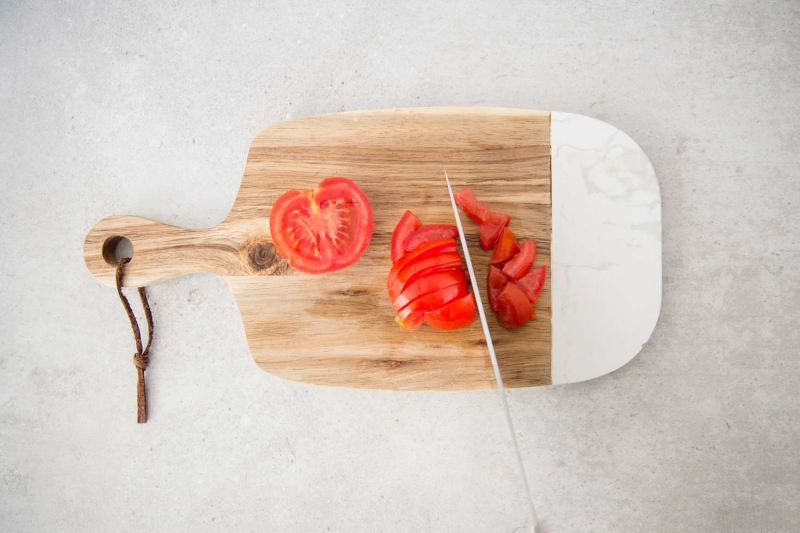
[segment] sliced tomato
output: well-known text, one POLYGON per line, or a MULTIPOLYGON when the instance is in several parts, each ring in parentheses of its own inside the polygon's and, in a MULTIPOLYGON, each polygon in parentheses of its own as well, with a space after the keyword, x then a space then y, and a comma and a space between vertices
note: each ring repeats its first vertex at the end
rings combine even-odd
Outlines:
POLYGON ((487 206, 477 200, 470 188, 463 188, 454 195, 457 205, 472 219, 482 225, 487 224, 505 227, 509 225, 510 221, 510 216, 497 212, 493 211, 487 206))
POLYGON ((401 326, 408 328, 420 327, 424 314, 435 310, 451 302, 468 294, 466 283, 457 283, 457 284, 446 286, 434 292, 421 297, 413 301, 398 312, 397 321, 401 326))
POLYGON ((451 330, 460 328, 468 325, 475 321, 476 313, 476 305, 474 297, 472 293, 467 293, 466 295, 424 315, 423 322, 435 328, 445 330, 451 330))
POLYGON ((443 239, 443 240, 426 243, 409 253, 405 255, 393 265, 389 272, 387 280, 387 290, 392 287, 399 272, 406 266, 418 260, 434 256, 445 253, 456 252, 456 243, 454 239, 443 239))
POLYGON ((373 229, 373 214, 366 196, 356 184, 343 176, 323 179, 315 189, 306 191, 291 190, 282 195, 273 205, 270 215, 270 232, 277 251, 290 265, 302 272, 315 274, 333 271, 344 268, 356 262, 362 256, 370 241, 373 229))
POLYGON ((393 263, 397 261, 403 256, 405 251, 403 245, 408 235, 421 226, 421 222, 410 210, 406 210, 393 231, 391 238, 391 259, 393 263))
POLYGON ((482 249, 487 250, 491 250, 500 236, 503 228, 502 226, 490 224, 482 224, 479 229, 479 238, 482 249))
POLYGON ((461 257, 456 251, 444 253, 410 262, 398 272, 391 286, 388 288, 390 300, 393 302, 406 285, 421 277, 434 273, 440 270, 449 269, 460 267, 461 263, 461 257))
POLYGON ((510 280, 502 271, 499 267, 491 264, 489 271, 487 285, 488 298, 490 306, 493 310, 497 311, 497 297, 503 290, 510 280))
POLYGON ((427 224, 421 226, 410 233, 404 241, 403 248, 406 253, 412 251, 420 245, 424 243, 447 238, 454 239, 459 236, 457 226, 450 224, 427 224))
POLYGON ((536 253, 536 245, 535 241, 529 239, 524 241, 520 245, 520 251, 510 260, 503 266, 503 273, 516 281, 528 273, 534 261, 536 253))
POLYGON ((514 282, 522 291, 533 306, 541 293, 545 282, 546 274, 546 266, 542 264, 542 266, 532 269, 524 276, 520 279, 514 282))
POLYGON ((499 264, 510 259, 519 252, 519 247, 516 239, 512 231, 507 228, 503 228, 500 238, 495 245, 491 259, 491 264, 499 264))
POLYGON ((466 276, 463 269, 459 268, 453 269, 443 270, 427 276, 420 278, 413 282, 408 284, 396 298, 393 304, 395 310, 399 311, 404 307, 416 300, 424 296, 447 286, 457 284, 462 284, 466 285, 466 276))
POLYGON ((534 317, 535 313, 532 305, 519 287, 513 283, 508 283, 501 293, 497 297, 497 318, 500 325, 508 329, 514 329, 519 327, 534 317))

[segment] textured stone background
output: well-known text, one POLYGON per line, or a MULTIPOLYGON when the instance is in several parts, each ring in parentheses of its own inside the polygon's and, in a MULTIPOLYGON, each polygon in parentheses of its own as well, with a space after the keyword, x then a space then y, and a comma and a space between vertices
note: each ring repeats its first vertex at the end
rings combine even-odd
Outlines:
POLYGON ((634 361, 612 375, 579 385, 512 391, 510 399, 544 532, 800 532, 800 292, 800 157, 800 5, 796 2, 648 2, 608 1, 490 2, 328 2, 302 7, 296 2, 96 2, 0 2, 0 529, 11 532, 82 531, 512 532, 526 523, 525 506, 498 399, 494 393, 394 393, 324 388, 283 381, 258 370, 251 360, 233 297, 221 279, 197 274, 151 288, 158 330, 148 375, 151 420, 145 427, 134 424, 135 380, 130 333, 116 294, 90 277, 82 261, 82 238, 97 219, 127 212, 197 229, 222 221, 235 197, 251 138, 262 128, 291 117, 345 110, 417 106, 504 106, 578 112, 606 120, 630 134, 647 152, 658 174, 663 195, 664 289, 662 316, 651 341, 634 361))

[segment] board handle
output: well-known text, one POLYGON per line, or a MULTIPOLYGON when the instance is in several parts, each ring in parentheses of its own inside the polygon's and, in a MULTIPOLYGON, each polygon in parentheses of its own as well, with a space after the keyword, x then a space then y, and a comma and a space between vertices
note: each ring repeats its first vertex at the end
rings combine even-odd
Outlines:
POLYGON ((145 286, 195 272, 211 272, 223 276, 252 275, 268 275, 280 273, 282 261, 275 249, 268 234, 268 227, 238 227, 234 224, 224 223, 214 228, 196 230, 177 227, 142 217, 124 215, 107 217, 96 224, 88 233, 84 242, 84 258, 88 269, 99 280, 109 286, 115 286, 115 273, 118 262, 115 256, 117 245, 125 237, 133 244, 133 256, 125 271, 124 286, 145 286))

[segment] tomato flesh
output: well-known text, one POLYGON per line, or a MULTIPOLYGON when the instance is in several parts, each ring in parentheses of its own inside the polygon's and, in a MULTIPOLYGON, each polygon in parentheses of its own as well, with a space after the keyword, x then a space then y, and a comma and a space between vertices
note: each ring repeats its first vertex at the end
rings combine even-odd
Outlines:
POLYGON ((420 245, 424 243, 447 238, 454 239, 459 236, 457 226, 450 224, 429 224, 421 226, 410 233, 404 241, 403 248, 406 253, 412 251, 420 245))
POLYGON ((400 271, 408 265, 422 259, 435 256, 443 253, 456 252, 456 243, 454 239, 445 239, 438 241, 434 241, 421 245, 413 251, 405 255, 393 265, 389 272, 387 280, 387 289, 391 289, 400 271))
POLYGON ((497 297, 503 290, 510 280, 502 271, 499 267, 491 264, 489 271, 487 283, 487 290, 489 303, 492 310, 497 311, 497 297))
POLYGON ((391 238, 391 259, 393 263, 397 261, 404 255, 405 251, 403 247, 405 241, 409 234, 418 229, 422 225, 420 221, 410 210, 406 210, 393 231, 391 238))
POLYGON ((509 225, 510 221, 510 216, 497 212, 493 211, 487 206, 476 199, 470 188, 463 188, 454 195, 455 200, 458 206, 472 219, 482 225, 487 224, 505 227, 509 225))
POLYGON ((482 224, 479 228, 479 236, 481 248, 488 251, 493 248, 501 233, 503 228, 502 226, 490 224, 482 224))
POLYGON ((502 232, 499 239, 495 245, 491 259, 491 264, 499 264, 510 259, 519 252, 519 247, 516 239, 512 231, 507 228, 503 228, 502 232))
POLYGON ((546 266, 542 264, 542 266, 532 269, 524 276, 520 279, 514 282, 522 291, 524 293, 531 305, 534 305, 542 291, 545 282, 546 274, 546 266))
POLYGON ((421 297, 415 300, 403 308, 398 313, 398 322, 405 327, 417 327, 422 321, 424 314, 435 310, 451 302, 468 294, 466 283, 457 283, 457 284, 446 286, 434 292, 421 297), (417 326, 413 325, 417 322, 417 326))
POLYGON ((273 205, 270 215, 270 233, 277 251, 288 263, 299 271, 312 274, 330 272, 344 268, 358 261, 370 242, 373 229, 373 214, 366 196, 357 185, 347 178, 332 177, 322 180, 315 189, 305 191, 291 190, 282 195, 273 205))
POLYGON ((476 305, 474 297, 472 293, 468 294, 424 315, 423 322, 435 328, 445 330, 452 330, 464 327, 474 322, 476 315, 476 305))
POLYGON ((461 266, 461 256, 455 251, 452 252, 440 253, 434 256, 419 259, 408 264, 398 272, 391 286, 388 288, 390 299, 393 302, 406 285, 421 277, 434 273, 440 270, 455 268, 461 266))
POLYGON ((514 329, 519 327, 536 316, 533 307, 526 296, 518 286, 514 283, 507 283, 506 287, 497 295, 497 318, 500 325, 508 329, 514 329))
POLYGON ((464 271, 460 267, 455 269, 443 270, 417 280, 408 284, 396 298, 393 304, 395 310, 399 311, 404 307, 414 301, 426 295, 448 286, 456 284, 466 285, 466 277, 464 271))
POLYGON ((536 245, 535 241, 529 239, 522 242, 520 246, 520 251, 510 260, 503 266, 503 273, 516 281, 526 275, 531 268, 535 258, 536 252, 536 245))

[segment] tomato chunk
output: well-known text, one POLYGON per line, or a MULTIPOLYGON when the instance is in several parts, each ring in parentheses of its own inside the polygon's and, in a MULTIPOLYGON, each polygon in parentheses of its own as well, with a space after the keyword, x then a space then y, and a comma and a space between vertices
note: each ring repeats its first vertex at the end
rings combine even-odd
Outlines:
POLYGON ((422 321, 424 314, 435 310, 451 302, 468 294, 466 283, 457 283, 457 284, 446 286, 434 292, 421 297, 413 301, 398 312, 397 321, 404 327, 419 327, 422 321))
POLYGON ((455 200, 458 206, 472 219, 482 225, 485 224, 497 225, 503 227, 509 226, 510 220, 510 216, 497 212, 493 211, 487 206, 476 199, 470 188, 463 188, 454 195, 455 200))
POLYGON ((420 259, 411 262, 397 272, 397 274, 389 290, 390 300, 393 302, 406 285, 421 277, 434 273, 440 270, 456 268, 461 266, 461 257, 456 251, 451 252, 441 253, 437 255, 420 259))
POLYGON ((522 242, 520 246, 520 251, 510 260, 503 266, 503 273, 516 281, 528 273, 534 261, 536 252, 536 245, 535 241, 529 239, 522 242))
POLYGON ((412 251, 420 245, 424 243, 447 238, 454 239, 459 236, 457 226, 450 224, 427 224, 420 227, 410 233, 404 241, 403 248, 406 253, 412 251))
POLYGON ((447 286, 457 284, 461 284, 466 285, 466 277, 464 271, 460 267, 456 269, 444 270, 422 278, 408 284, 396 298, 393 304, 395 310, 399 311, 407 305, 417 299, 447 286))
POLYGON ((424 315, 423 322, 435 328, 445 330, 451 330, 460 328, 468 325, 475 321, 476 313, 476 305, 474 297, 472 293, 467 293, 466 295, 424 315))
POLYGON ((482 224, 479 229, 479 234, 480 244, 483 250, 488 250, 492 249, 501 234, 503 227, 498 225, 488 224, 482 224))
POLYGON ((503 228, 500 238, 495 245, 491 259, 491 264, 499 264, 510 259, 519 252, 519 247, 516 238, 511 230, 507 228, 503 228))
POLYGON ((444 239, 439 241, 434 241, 421 245, 416 249, 400 258, 391 268, 387 280, 387 289, 391 288, 399 272, 407 265, 421 259, 438 255, 442 253, 456 252, 456 243, 454 239, 444 239))
POLYGON ((393 263, 397 261, 403 256, 405 251, 403 247, 406 237, 421 226, 421 222, 410 210, 406 210, 393 231, 391 238, 391 259, 393 263))
POLYGON ((526 296, 518 286, 514 283, 508 283, 497 297, 497 318, 500 325, 508 329, 514 329, 519 327, 528 321, 535 317, 535 313, 533 307, 526 296))
POLYGON ((487 285, 488 298, 490 306, 495 312, 497 309, 497 297, 503 290, 508 283, 509 279, 498 266, 491 265, 489 271, 487 285))
POLYGON ((533 306, 541 293, 545 282, 546 274, 546 266, 542 264, 542 266, 532 269, 524 276, 518 280, 514 282, 522 291, 533 306))

